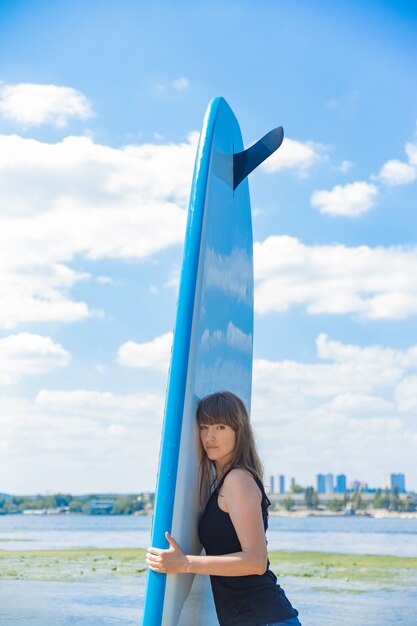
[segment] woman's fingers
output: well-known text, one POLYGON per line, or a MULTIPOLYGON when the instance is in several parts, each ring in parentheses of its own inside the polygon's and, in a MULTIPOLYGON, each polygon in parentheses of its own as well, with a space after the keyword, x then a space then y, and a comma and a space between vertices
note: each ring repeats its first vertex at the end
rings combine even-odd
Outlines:
POLYGON ((165 551, 157 548, 151 547, 147 551, 146 558, 146 562, 151 570, 159 572, 163 571, 162 568, 162 561, 161 554, 165 551))
POLYGON ((176 542, 172 536, 167 532, 166 531, 165 535, 171 547, 172 548, 176 549, 180 549, 179 545, 176 542))
POLYGON ((152 571, 160 573, 166 573, 162 571, 159 567, 152 565, 148 565, 148 568, 152 571))
POLYGON ((146 561, 150 569, 154 570, 155 571, 160 571, 161 569, 161 558, 152 554, 148 553, 146 557, 146 561))

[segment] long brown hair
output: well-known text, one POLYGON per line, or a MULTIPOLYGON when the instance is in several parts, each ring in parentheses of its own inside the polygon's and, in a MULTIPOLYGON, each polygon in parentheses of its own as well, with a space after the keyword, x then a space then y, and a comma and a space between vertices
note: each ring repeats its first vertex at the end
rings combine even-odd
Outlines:
MULTIPOLYGON (((214 424, 222 424, 230 426, 236 433, 236 441, 233 458, 224 470, 225 473, 230 467, 240 467, 254 472, 261 481, 263 480, 263 467, 257 452, 254 435, 246 407, 242 400, 232 392, 222 391, 207 396, 201 399, 197 407, 196 416, 198 426, 214 424)), ((205 503, 210 495, 213 484, 220 477, 216 475, 215 463, 208 458, 205 450, 201 449, 200 474, 200 503, 205 503)))

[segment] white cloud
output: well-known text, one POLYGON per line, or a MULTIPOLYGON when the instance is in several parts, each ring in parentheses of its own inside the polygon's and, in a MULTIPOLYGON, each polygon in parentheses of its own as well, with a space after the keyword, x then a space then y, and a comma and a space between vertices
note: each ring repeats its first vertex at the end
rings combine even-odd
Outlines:
POLYGON ((417 412, 417 375, 404 378, 398 385, 396 389, 396 398, 400 411, 410 411, 417 412))
POLYGON ((344 173, 348 172, 353 166, 353 163, 347 160, 344 160, 340 166, 340 171, 344 173))
POLYGON ((376 346, 367 347, 365 348, 329 340, 325 334, 320 334, 317 339, 317 350, 318 356, 322 359, 330 360, 336 363, 348 363, 361 364, 365 367, 370 367, 376 363, 381 369, 381 371, 394 371, 394 379, 396 376, 396 371, 401 371, 406 368, 417 367, 417 345, 405 350, 398 350, 376 346))
POLYGON ((4 491, 12 493, 27 493, 66 491, 74 493, 88 493, 106 490, 123 492, 155 489, 155 485, 164 402, 162 393, 141 393, 129 395, 120 395, 81 389, 70 391, 40 391, 34 401, 11 398, 0 398, 0 472, 4 479, 2 485, 4 491))
POLYGON ((396 408, 393 403, 376 396, 364 394, 348 393, 345 393, 338 395, 326 405, 322 406, 327 410, 337 412, 343 412, 346 414, 356 414, 360 412, 364 413, 367 416, 374 414, 385 414, 392 411, 396 408))
POLYGON ((408 164, 398 160, 388 160, 382 167, 377 178, 385 184, 391 186, 407 184, 413 182, 417 177, 417 169, 414 167, 408 164))
POLYGON ((344 344, 322 335, 317 338, 317 362, 301 363, 287 360, 278 362, 254 359, 253 420, 267 470, 271 473, 283 472, 305 484, 312 484, 315 473, 325 471, 336 473, 348 473, 348 479, 359 477, 376 485, 381 485, 385 474, 399 469, 407 474, 408 485, 417 485, 414 460, 417 453, 417 434, 414 417, 416 393, 417 346, 402 350, 370 346, 363 347, 344 344))
POLYGON ((186 89, 190 87, 190 82, 186 77, 182 77, 173 81, 173 86, 175 90, 181 91, 186 89))
POLYGON ((113 284, 114 282, 110 277, 106 276, 98 276, 96 279, 99 284, 105 285, 109 284, 113 284))
POLYGON ((261 359, 256 359, 256 370, 257 392, 262 393, 267 391, 269 383, 274 380, 273 392, 275 397, 280 397, 282 402, 288 402, 291 406, 301 408, 306 405, 307 399, 328 399, 336 397, 344 398, 343 402, 346 403, 348 397, 354 395, 357 399, 370 395, 376 388, 383 391, 389 386, 395 385, 401 378, 403 369, 390 365, 384 369, 380 368, 377 361, 370 363, 338 362, 307 364, 290 361, 273 362, 261 359))
POLYGON ((405 147, 405 151, 408 158, 408 163, 395 159, 387 161, 382 167, 378 175, 373 178, 379 180, 386 185, 392 186, 408 184, 414 182, 417 178, 417 144, 408 142, 405 147))
POLYGON ((170 271, 168 280, 162 285, 166 288, 171 288, 178 292, 179 287, 180 283, 181 270, 179 266, 175 267, 173 267, 170 271))
MULTIPOLYGON (((100 311, 91 310, 86 303, 72 300, 67 293, 77 282, 88 279, 88 275, 74 271, 64 265, 57 263, 35 263, 23 266, 17 258, 19 253, 24 260, 25 254, 30 254, 30 248, 20 251, 18 247, 6 259, 7 251, 6 244, 12 245, 13 241, 17 244, 16 238, 10 237, 0 254, 0 270, 2 277, 0 285, 0 299, 2 303, 0 310, 0 327, 11 329, 19 325, 29 322, 37 322, 58 321, 67 323, 84 320, 94 315, 100 315, 100 311)), ((2 233, 0 233, 0 241, 2 241, 2 233)), ((6 229, 2 232, 6 236, 6 229)))
POLYGON ((132 145, 117 149, 95 143, 87 137, 68 137, 54 145, 15 136, 0 136, 0 257, 1 287, 0 327, 11 328, 23 322, 51 320, 69 322, 84 319, 98 313, 91 310, 86 302, 74 301, 69 292, 78 281, 91 279, 88 274, 74 271, 68 266, 75 257, 102 258, 145 258, 171 245, 181 243, 184 235, 187 202, 198 134, 194 133, 182 144, 156 145, 152 144, 132 145))
POLYGON ((287 169, 292 169, 297 170, 300 176, 305 176, 308 170, 317 163, 324 159, 323 154, 325 148, 323 145, 309 141, 304 143, 293 139, 284 138, 282 145, 271 157, 266 160, 262 166, 263 170, 268 173, 272 173, 287 169))
POLYGON ((360 93, 357 89, 353 91, 330 99, 326 101, 326 106, 331 109, 335 109, 345 113, 353 111, 357 105, 360 93))
MULTIPOLYGON (((170 82, 166 82, 160 83, 156 85, 156 90, 161 93, 168 92, 172 91, 172 89, 176 91, 183 91, 190 88, 191 84, 188 78, 184 77, 180 77, 170 82)), ((163 137, 157 133, 157 137, 156 138, 160 139, 163 137)))
POLYGON ((412 143, 410 142, 406 144, 405 150, 408 157, 409 163, 411 165, 415 167, 417 167, 417 143, 412 143))
POLYGON ((336 185, 331 191, 321 190, 314 191, 311 197, 311 205, 322 213, 334 216, 341 216, 354 217, 367 212, 375 205, 378 194, 378 189, 374 184, 360 181, 343 185, 336 185))
POLYGON ((367 246, 349 247, 342 245, 307 246, 291 236, 273 236, 254 244, 255 294, 255 306, 259 313, 284 311, 293 305, 304 304, 309 314, 349 314, 364 319, 404 319, 417 313, 417 247, 371 248, 367 246))
MULTIPOLYGON (((149 410, 155 400, 154 394, 141 394, 123 395, 115 394, 111 392, 105 392, 82 389, 78 389, 69 391, 56 391, 43 389, 39 391, 35 399, 36 406, 55 410, 59 409, 62 415, 80 416, 86 414, 90 415, 92 410, 96 413, 91 418, 99 421, 112 418, 116 411, 120 410, 120 419, 124 422, 129 423, 137 417, 138 413, 144 410, 149 410)), ((159 399, 156 405, 160 408, 161 401, 159 399)))
POLYGON ((129 341, 120 346, 117 356, 117 361, 122 365, 130 367, 147 368, 168 372, 169 361, 172 343, 173 333, 170 332, 155 338, 151 341, 143 343, 137 343, 129 341))
POLYGON ((37 126, 48 123, 58 127, 65 127, 71 118, 78 118, 84 120, 92 117, 93 113, 91 105, 87 98, 78 90, 68 87, 62 87, 49 84, 45 85, 37 84, 23 83, 21 84, 0 86, 0 115, 15 122, 24 127, 31 126, 37 126))
POLYGON ((56 368, 66 366, 70 360, 70 355, 62 346, 56 343, 49 337, 28 333, 20 333, 18 334, 10 335, 0 339, 0 384, 10 384, 20 377, 25 375, 38 374, 44 373, 56 368))

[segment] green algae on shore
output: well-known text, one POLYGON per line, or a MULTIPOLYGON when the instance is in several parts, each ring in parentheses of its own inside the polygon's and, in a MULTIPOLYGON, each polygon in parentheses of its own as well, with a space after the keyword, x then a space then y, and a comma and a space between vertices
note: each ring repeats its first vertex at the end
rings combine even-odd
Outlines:
POLYGON ((270 552, 271 567, 279 578, 294 577, 300 577, 311 580, 311 587, 326 584, 326 591, 331 584, 332 591, 348 591, 352 593, 361 593, 368 590, 383 589, 389 590, 394 586, 408 587, 417 585, 417 558, 379 555, 362 555, 335 553, 313 552, 281 552, 270 552))
MULTIPOLYGON (((331 586, 332 591, 345 590, 358 593, 371 588, 390 588, 394 586, 408 587, 417 584, 417 558, 375 555, 362 555, 316 552, 298 552, 270 551, 269 556, 272 569, 280 579, 292 577, 300 577, 314 585, 331 586)), ((97 582, 116 577, 133 578, 144 575, 147 570, 145 559, 146 551, 142 549, 73 549, 71 550, 0 550, 0 579, 10 579, 19 580, 97 582)))
POLYGON ((0 579, 13 579, 47 581, 79 581, 93 582, 116 576, 121 576, 130 578, 144 574, 147 569, 145 558, 146 551, 142 549, 72 549, 68 550, 16 550, 12 551, 0 550, 0 579))

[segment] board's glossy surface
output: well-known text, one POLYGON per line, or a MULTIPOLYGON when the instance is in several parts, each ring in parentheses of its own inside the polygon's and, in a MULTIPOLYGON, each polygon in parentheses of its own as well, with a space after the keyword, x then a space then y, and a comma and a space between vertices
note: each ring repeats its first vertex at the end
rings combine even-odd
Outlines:
MULTIPOLYGON (((246 179, 233 192, 233 153, 242 151, 243 147, 238 121, 224 99, 218 97, 209 104, 197 154, 190 204, 165 414, 152 539, 152 546, 168 548, 164 533, 168 529, 186 553, 200 554, 201 548, 197 534, 197 525, 201 510, 198 494, 199 441, 195 420, 195 411, 198 400, 203 396, 218 390, 230 390, 240 395, 250 410, 252 367, 253 299, 252 231, 248 184, 246 179)), ((208 576, 166 575, 149 572, 143 626, 212 626, 217 624, 208 576)))

